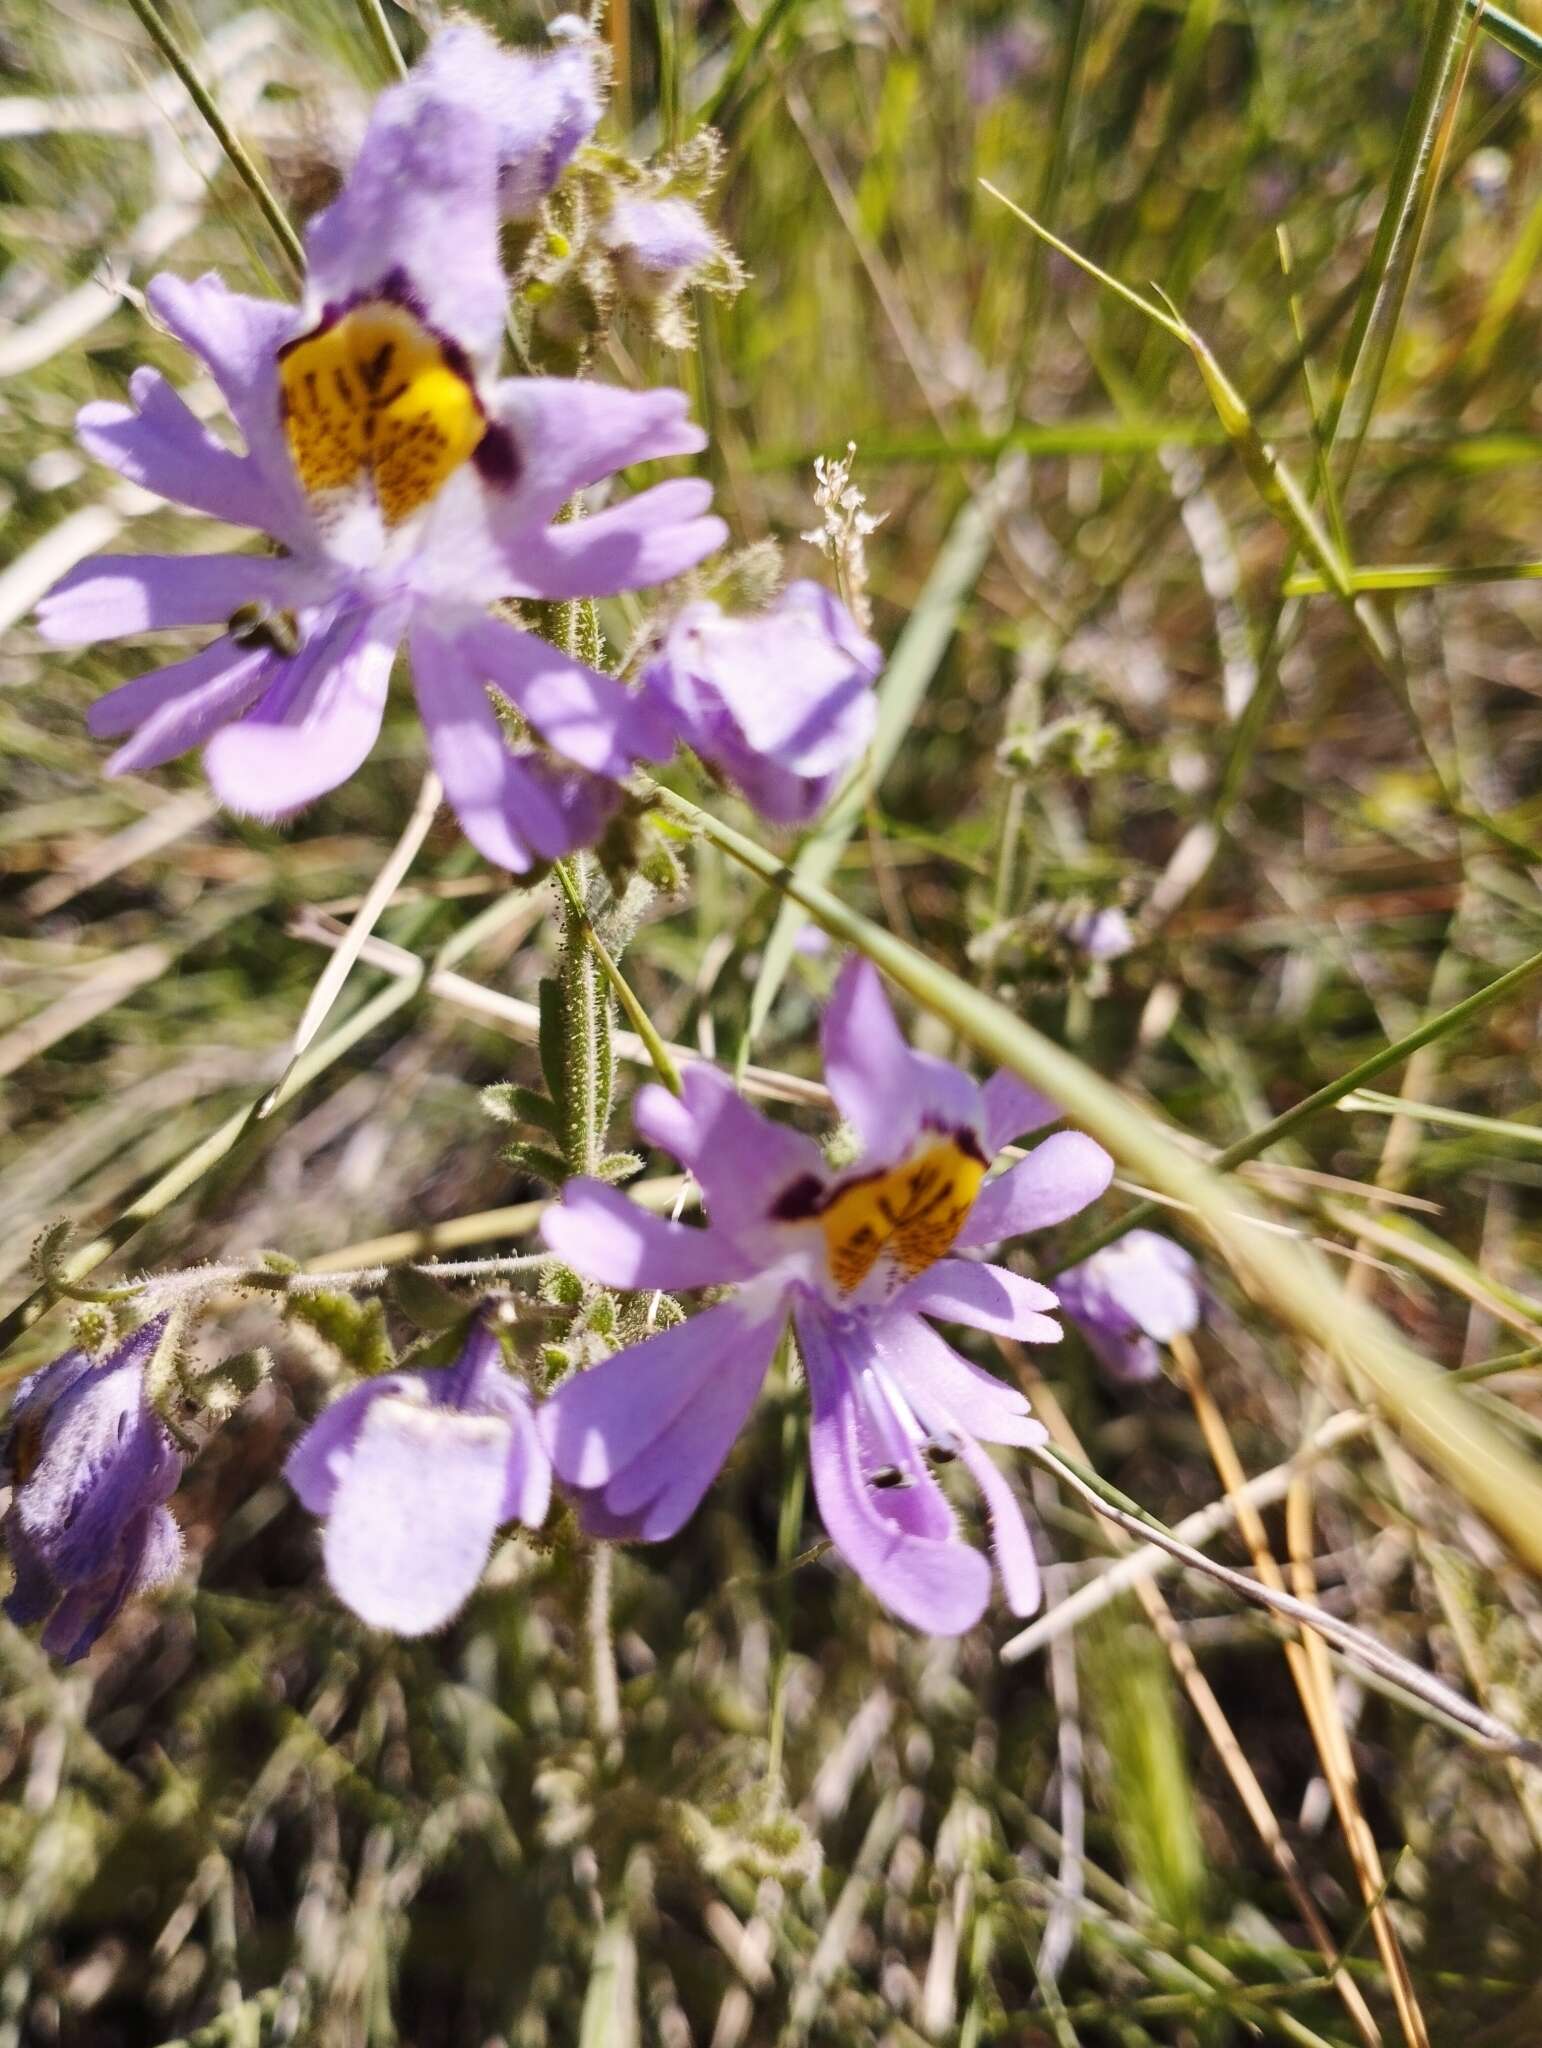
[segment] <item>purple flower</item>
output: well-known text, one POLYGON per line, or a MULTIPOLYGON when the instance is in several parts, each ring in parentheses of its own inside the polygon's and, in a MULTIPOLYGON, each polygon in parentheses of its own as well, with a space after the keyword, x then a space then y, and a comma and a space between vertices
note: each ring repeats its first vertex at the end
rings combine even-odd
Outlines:
POLYGON ((783 825, 810 821, 860 759, 872 737, 877 712, 872 685, 882 666, 881 650, 862 633, 839 598, 810 580, 791 583, 770 610, 732 617, 708 600, 690 604, 674 619, 661 650, 643 672, 643 697, 669 719, 686 742, 734 783, 764 816, 783 825))
POLYGON ((447 1624, 473 1592, 486 1566, 495 1530, 513 1518, 538 1527, 548 1508, 552 1475, 526 1390, 503 1369, 497 1337, 481 1316, 454 1367, 382 1375, 351 1388, 321 1414, 291 1452, 284 1473, 306 1508, 325 1519, 323 1551, 328 1578, 338 1597, 367 1623, 403 1636, 423 1635, 447 1624))
POLYGON ((165 1317, 147 1323, 97 1364, 81 1351, 70 1352, 22 1382, 9 1412, 9 1430, 0 1451, 0 1475, 13 1489, 0 1529, 16 1577, 4 1611, 17 1626, 43 1622, 42 1645, 50 1654, 72 1662, 86 1653, 129 1598, 173 1577, 184 1555, 181 1532, 165 1505, 180 1480, 184 1461, 146 1398, 144 1372, 166 1329, 165 1317))
POLYGON ((1047 39, 1042 29, 1025 23, 1010 22, 981 36, 969 54, 966 91, 974 108, 988 108, 1023 80, 1041 70, 1047 51, 1047 39))
POLYGON ((1196 1328, 1204 1305, 1195 1261, 1181 1246, 1151 1231, 1137 1229, 1056 1277, 1056 1285, 1063 1311, 1074 1321, 1111 1378, 1126 1384, 1156 1378, 1162 1368, 1158 1346, 1196 1328))
POLYGON ((1111 907, 1085 913, 1075 920, 1068 931, 1071 941, 1089 960, 1101 963, 1121 958, 1135 948, 1136 937, 1128 917, 1122 909, 1111 907))
POLYGON ((556 523, 572 495, 633 463, 703 447, 680 391, 635 393, 571 379, 495 379, 507 303, 499 259, 499 136, 476 100, 428 90, 419 74, 380 97, 352 177, 309 230, 307 291, 301 308, 231 294, 216 277, 153 280, 151 308, 212 373, 247 444, 238 454, 207 433, 158 373, 141 369, 130 382, 134 406, 88 404, 79 421, 88 451, 162 497, 272 537, 280 553, 95 557, 65 577, 39 607, 44 635, 62 645, 194 625, 228 629, 191 657, 124 685, 91 708, 97 735, 130 735, 108 772, 143 772, 199 745, 215 792, 233 809, 271 819, 291 814, 351 776, 376 741, 397 649, 405 639, 434 762, 468 837, 489 860, 517 871, 592 839, 617 798, 615 779, 670 745, 657 720, 622 686, 487 611, 496 599, 602 597, 673 578, 723 542, 704 481, 670 480, 587 517, 556 523), (550 752, 511 744, 488 688, 513 705, 550 752))
POLYGON ((616 260, 626 288, 641 297, 675 292, 695 270, 717 260, 723 247, 696 206, 681 197, 667 195, 658 197, 627 197, 619 198, 606 217, 600 236, 616 260))
POLYGON ((674 1534, 694 1511, 744 1423, 790 1315, 797 1331, 812 1401, 811 1464, 816 1496, 833 1545, 885 1605, 912 1626, 947 1635, 968 1629, 984 1612, 992 1576, 986 1559, 961 1539, 931 1462, 956 1456, 984 1496, 993 1527, 995 1558, 1013 1611, 1030 1613, 1041 1597, 1038 1573, 1018 1496, 981 1444, 1038 1445, 1045 1436, 1021 1394, 951 1350, 927 1317, 1043 1343, 1059 1338, 1050 1291, 1004 1267, 957 1255, 1063 1220, 1104 1191, 1113 1167, 1105 1151, 1081 1133, 1057 1133, 991 1182, 984 1175, 1000 1146, 1058 1113, 1005 1072, 983 1085, 905 1044, 874 969, 858 960, 844 967, 822 1028, 826 1075, 837 1106, 865 1147, 859 1164, 836 1172, 811 1140, 752 1111, 714 1069, 691 1067, 680 1100, 653 1086, 638 1094, 636 1124, 646 1139, 676 1154, 703 1186, 710 1223, 701 1230, 653 1216, 597 1180, 571 1180, 545 1220, 546 1242, 581 1271, 612 1287, 681 1290, 734 1283, 732 1297, 564 1382, 539 1415, 557 1474, 575 1494, 585 1526, 595 1535, 655 1541, 674 1534))
POLYGON ((500 207, 506 218, 532 219, 570 161, 597 126, 602 110, 595 39, 578 23, 551 54, 539 55, 503 48, 475 22, 458 19, 436 36, 415 74, 431 92, 458 104, 475 106, 492 125, 496 138, 500 207))

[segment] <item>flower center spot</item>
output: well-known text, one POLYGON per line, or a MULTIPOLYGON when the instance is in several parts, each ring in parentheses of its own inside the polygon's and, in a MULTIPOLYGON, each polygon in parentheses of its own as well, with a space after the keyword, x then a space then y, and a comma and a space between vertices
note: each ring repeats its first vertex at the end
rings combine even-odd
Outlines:
POLYGON ((861 1285, 882 1257, 906 1281, 942 1258, 952 1247, 980 1189, 987 1167, 962 1138, 951 1137, 930 1144, 900 1166, 857 1179, 836 1190, 818 1218, 825 1237, 831 1273, 840 1292, 850 1294, 861 1285))
POLYGON ((354 490, 362 480, 371 483, 385 525, 395 527, 426 505, 482 441, 487 421, 460 357, 404 307, 369 301, 287 345, 279 357, 285 434, 302 486, 312 498, 354 490))

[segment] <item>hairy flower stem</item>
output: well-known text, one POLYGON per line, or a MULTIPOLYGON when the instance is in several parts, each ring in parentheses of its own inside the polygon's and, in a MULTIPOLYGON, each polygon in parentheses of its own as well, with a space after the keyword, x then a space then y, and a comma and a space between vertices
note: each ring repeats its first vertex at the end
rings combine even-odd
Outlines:
MULTIPOLYGON (((558 978, 561 999, 563 1156, 572 1174, 592 1175, 602 1161, 612 1102, 615 1058, 612 1042, 612 978, 620 979, 614 963, 597 941, 587 903, 596 864, 580 852, 557 864, 556 884, 563 925, 563 956, 558 978)), ((603 1760, 620 1748, 621 1714, 611 1615, 614 1549, 602 1540, 590 1544, 584 1628, 588 1647, 590 1707, 595 1742, 603 1760)), ((556 607, 547 636, 575 658, 599 666, 602 641, 595 605, 588 600, 556 607)))
POLYGON ((603 1753, 619 1742, 621 1731, 621 1711, 611 1618, 614 1547, 600 1540, 591 1546, 585 1628, 588 1647, 591 1712, 594 1736, 603 1753))
MULTIPOLYGON (((793 1596, 791 1564, 802 1525, 807 1475, 807 1457, 799 1408, 790 1402, 783 1415, 782 1436, 783 1480, 777 1534, 776 1559, 778 1591, 777 1648, 772 1676, 766 1778, 768 1803, 774 1806, 783 1802, 782 1765, 784 1750, 793 1596)), ((780 1369, 784 1384, 792 1381, 791 1335, 783 1338, 780 1369)))

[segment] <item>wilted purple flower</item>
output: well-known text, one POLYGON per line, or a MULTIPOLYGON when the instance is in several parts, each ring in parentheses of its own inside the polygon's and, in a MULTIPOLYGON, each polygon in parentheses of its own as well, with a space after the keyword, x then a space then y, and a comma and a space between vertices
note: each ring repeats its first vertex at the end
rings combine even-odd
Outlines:
POLYGON ((860 631, 841 600, 814 581, 792 582, 769 610, 733 617, 707 599, 688 605, 674 619, 660 652, 646 667, 642 681, 643 698, 670 719, 684 740, 735 784, 764 816, 779 824, 804 824, 818 812, 868 747, 877 715, 872 685, 883 663, 879 648, 860 631))
POLYGON ((457 20, 438 33, 414 75, 430 92, 458 104, 475 106, 493 126, 496 142, 501 210, 507 219, 526 220, 533 217, 580 146, 591 136, 603 111, 597 66, 599 44, 583 25, 565 17, 575 32, 562 35, 552 53, 538 55, 501 46, 474 21, 457 20))
POLYGON ((184 1461, 146 1397, 144 1372, 167 1328, 164 1316, 147 1323, 96 1364, 85 1352, 71 1351, 22 1382, 9 1413, 9 1427, 0 1452, 0 1479, 12 1485, 11 1499, 0 1529, 16 1577, 4 1611, 17 1626, 43 1622, 42 1647, 67 1662, 85 1654, 131 1596, 162 1584, 178 1571, 184 1550, 180 1530, 165 1505, 180 1480, 184 1461))
POLYGON ((1055 1278, 1060 1302, 1112 1379, 1125 1383, 1148 1381, 1161 1373, 1159 1346, 1196 1328, 1204 1305, 1195 1262, 1185 1249, 1156 1233, 1137 1228, 1055 1278))
POLYGON ((502 1367, 499 1343, 484 1314, 478 1319, 455 1366, 382 1375, 355 1386, 324 1410, 292 1450, 284 1473, 306 1508, 325 1519, 323 1552, 328 1578, 338 1597, 369 1624, 403 1636, 420 1636, 446 1624, 470 1596, 482 1576, 497 1526, 514 1518, 538 1527, 548 1508, 552 1470, 534 1426, 529 1394, 502 1367))
POLYGON ((679 391, 630 392, 579 381, 494 378, 506 311, 499 257, 499 135, 475 99, 426 89, 420 73, 379 99, 352 177, 309 230, 307 288, 301 308, 231 294, 217 278, 153 280, 150 306, 214 376, 247 443, 239 455, 208 434, 157 372, 141 369, 130 383, 136 409, 92 403, 80 415, 81 440, 92 453, 157 494, 277 540, 281 553, 94 557, 62 580, 39 608, 45 636, 64 645, 188 625, 226 625, 225 634, 191 657, 112 691, 89 714, 98 735, 131 735, 109 772, 144 771, 200 744, 215 792, 235 810, 273 819, 292 813, 348 778, 377 738, 396 652, 405 638, 435 764, 469 838, 488 859, 518 871, 592 838, 616 798, 614 778, 668 750, 667 736, 628 691, 487 610, 496 599, 601 597, 675 577, 723 541, 705 482, 670 480, 589 517, 554 524, 572 494, 637 461, 701 449, 679 391), (561 762, 510 744, 488 686, 514 705, 561 762))
POLYGON ((844 967, 822 1027, 826 1076, 837 1106, 865 1146, 860 1163, 836 1172, 811 1140, 752 1111, 714 1069, 691 1067, 680 1100, 653 1086, 638 1095, 636 1125, 647 1139, 675 1153, 702 1185, 710 1222, 703 1230, 658 1218, 596 1180, 571 1180, 544 1222, 547 1243, 582 1272, 612 1287, 680 1290, 737 1282, 734 1296, 565 1381, 539 1414, 557 1474, 574 1492, 586 1527, 597 1536, 655 1541, 674 1534, 696 1508, 744 1422, 790 1315, 811 1387, 811 1475, 826 1529, 837 1549, 895 1615, 922 1630, 958 1634, 983 1614, 992 1577, 986 1559, 963 1541, 929 1461, 957 1456, 985 1497, 1007 1598, 1015 1613, 1030 1613, 1040 1598, 1039 1576, 1018 1498, 981 1443, 1036 1445, 1045 1438, 1021 1394, 952 1351, 926 1317, 1046 1343, 1059 1337, 1051 1291, 1003 1267, 956 1255, 1062 1220, 1099 1195, 1112 1175, 1109 1155, 1081 1133, 1058 1133, 990 1183, 986 1166, 1005 1142, 1054 1118, 1053 1107, 1004 1072, 981 1087, 951 1065, 907 1047, 872 966, 857 960, 844 967))
POLYGON ((698 267, 714 262, 723 247, 696 206, 681 197, 667 195, 659 197, 622 197, 612 206, 601 231, 602 239, 617 261, 625 286, 639 296, 675 292, 698 267))

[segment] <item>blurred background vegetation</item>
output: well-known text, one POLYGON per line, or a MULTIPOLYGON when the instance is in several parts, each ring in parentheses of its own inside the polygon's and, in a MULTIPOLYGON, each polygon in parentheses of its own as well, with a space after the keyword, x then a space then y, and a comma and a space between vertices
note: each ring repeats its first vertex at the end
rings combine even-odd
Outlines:
MULTIPOLYGON (((1542 596, 1523 578, 1412 588, 1384 604, 1402 659, 1390 681, 1334 599, 1281 594, 1302 564, 1223 436, 1189 352, 1038 242, 978 181, 988 179, 1115 275, 1178 303, 1299 477, 1332 476, 1324 506, 1354 563, 1486 570, 1538 555, 1542 34, 1438 0, 612 0, 613 136, 650 149, 713 118, 728 145, 721 222, 753 276, 734 305, 702 304, 697 356, 621 333, 602 374, 690 384, 713 438, 707 462, 739 540, 778 537, 809 572, 813 457, 845 449, 883 524, 870 545, 878 635, 890 649, 912 615, 905 739, 834 876, 842 895, 1018 1006, 1205 1146, 1220 1148, 1542 945, 1534 841, 1542 744, 1542 596), (1330 460, 1321 451, 1370 304, 1386 360, 1330 460), (1077 918, 1118 904, 1138 944, 1101 965, 1070 942, 1077 918), (1409 172, 1410 119, 1434 88, 1433 146, 1409 172), (1417 248, 1382 246, 1399 179, 1417 248)), ((65 1673, 0 1623, 0 2048, 276 2041, 459 2048, 798 2043, 1531 2043, 1542 2037, 1536 1924, 1542 1783, 1339 1671, 1309 1724, 1275 1629, 1189 1578, 1001 1663, 1005 1616, 956 1644, 910 1637, 821 1556, 801 1515, 798 1395, 768 1399, 691 1527, 616 1570, 624 1754, 597 1756, 586 1730, 581 1577, 567 1529, 502 1543, 486 1586, 443 1639, 400 1645, 356 1626, 321 1582, 314 1531, 277 1476, 284 1447, 339 1372, 338 1342, 287 1332, 276 1376, 199 1458, 178 1504, 196 1569, 65 1673), (1335 1989, 1311 1920, 1350 1958, 1335 1989)), ((0 1289, 21 1302, 36 1232, 62 1214, 101 1232, 273 1082, 332 933, 378 870, 420 782, 422 741, 405 693, 367 770, 282 833, 216 815, 193 764, 108 784, 82 711, 139 653, 47 654, 26 616, 52 577, 93 548, 188 546, 193 530, 75 454, 73 412, 148 361, 189 374, 138 298, 157 267, 287 290, 270 231, 126 5, 16 0, 0 35, 0 628, 0 1289)), ((497 1250, 536 1184, 509 1173, 476 1091, 537 1073, 520 1011, 554 958, 550 899, 485 871, 443 816, 379 936, 423 962, 451 947, 458 983, 364 962, 305 1087, 155 1210, 113 1272, 273 1248, 348 1268, 396 1233, 497 1250)), ((1518 995, 1384 1083, 1428 1116, 1353 1097, 1253 1170, 1259 1188, 1528 1447, 1537 1436, 1539 1100, 1535 1002, 1518 995)), ((1305 1550, 1320 1597, 1542 1736, 1542 1604, 1463 1505, 1372 1430, 1320 1465, 1305 1550)), ((1109 1392, 1075 1340, 1033 1362, 1041 1404, 1099 1471, 1170 1524, 1222 1494, 1226 1447, 1248 1474, 1278 1468, 1324 1420, 1292 1344, 1215 1273, 1216 1306, 1193 1354, 1152 1391, 1109 1392)), ((296 219, 326 199, 386 75, 367 15, 341 0, 181 0, 165 14, 296 219)), ((774 905, 706 846, 689 849, 689 893, 654 907, 627 970, 664 1035, 728 1055, 741 1041, 774 905)), ((757 1063, 805 1076, 832 958, 801 950, 753 1044, 757 1063)), ((1058 1599, 1107 1541, 1076 1502, 1035 1489, 1058 1599)), ((55 1313, 0 1365, 4 1385, 67 1341, 55 1313)), ((534 39, 542 16, 513 0, 476 9, 510 39, 534 39)), ((388 3, 387 26, 410 57, 425 24, 388 3)))

